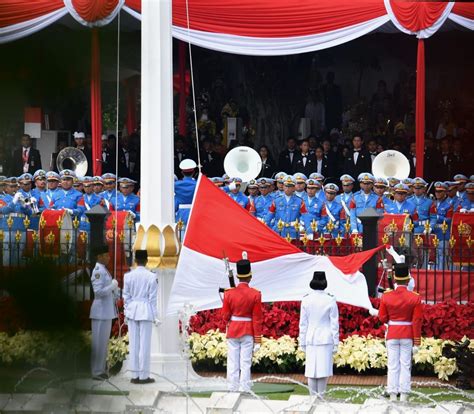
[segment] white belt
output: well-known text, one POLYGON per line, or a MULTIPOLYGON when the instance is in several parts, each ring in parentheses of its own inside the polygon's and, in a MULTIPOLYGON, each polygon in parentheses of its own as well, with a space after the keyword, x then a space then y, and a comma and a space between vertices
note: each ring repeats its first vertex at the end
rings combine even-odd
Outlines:
POLYGON ((235 316, 231 316, 231 320, 234 321, 243 321, 248 322, 252 321, 252 318, 248 317, 235 316))
POLYGON ((412 324, 412 322, 404 321, 391 321, 391 319, 388 323, 389 326, 411 326, 412 324))
POLYGON ((189 209, 193 206, 190 204, 179 204, 179 208, 188 209, 189 209))
POLYGON ((26 215, 22 213, 10 213, 10 215, 9 216, 13 218, 22 218, 26 217, 26 215))

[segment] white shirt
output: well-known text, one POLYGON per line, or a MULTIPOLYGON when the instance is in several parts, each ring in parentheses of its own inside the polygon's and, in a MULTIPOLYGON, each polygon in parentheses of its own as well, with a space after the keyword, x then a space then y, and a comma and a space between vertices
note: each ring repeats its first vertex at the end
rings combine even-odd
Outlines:
POLYGON ((157 293, 158 283, 156 275, 142 266, 138 266, 137 268, 125 274, 124 279, 123 297, 124 301, 124 309, 125 317, 132 320, 139 321, 153 321, 158 317, 157 306, 157 293))
POLYGON ((294 152, 295 151, 289 151, 289 156, 291 164, 293 162, 294 152))
POLYGON ((301 302, 300 320, 299 327, 300 333, 299 338, 299 342, 302 346, 315 345, 338 345, 339 341, 339 318, 337 305, 334 297, 323 291, 314 291, 303 298, 301 302))
POLYGON ((105 266, 103 264, 97 263, 94 269, 91 277, 91 281, 94 293, 94 299, 90 311, 90 318, 104 320, 113 319, 117 317, 117 314, 115 304, 115 295, 112 283, 112 277, 105 266))
POLYGON ((317 160, 317 173, 321 174, 322 168, 322 160, 317 160))
POLYGON ((23 156, 26 160, 27 161, 23 163, 23 172, 26 173, 28 172, 29 166, 28 161, 29 157, 30 147, 27 148, 23 147, 22 148, 22 158, 23 156), (26 150, 26 155, 25 153, 26 150))
POLYGON ((360 152, 354 152, 353 155, 354 164, 356 164, 358 159, 359 153, 360 152))

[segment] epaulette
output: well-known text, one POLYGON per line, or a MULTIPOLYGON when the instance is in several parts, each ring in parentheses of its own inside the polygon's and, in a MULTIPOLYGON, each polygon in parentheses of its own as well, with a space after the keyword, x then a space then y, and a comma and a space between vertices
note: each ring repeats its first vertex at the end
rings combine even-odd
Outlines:
POLYGON ((393 289, 388 288, 384 291, 384 295, 385 294, 389 293, 393 291, 393 289))
POLYGON ((414 291, 411 292, 419 296, 420 294, 418 292, 414 291))
POLYGON ((234 289, 234 287, 229 287, 231 288, 225 288, 224 291, 228 291, 234 289))

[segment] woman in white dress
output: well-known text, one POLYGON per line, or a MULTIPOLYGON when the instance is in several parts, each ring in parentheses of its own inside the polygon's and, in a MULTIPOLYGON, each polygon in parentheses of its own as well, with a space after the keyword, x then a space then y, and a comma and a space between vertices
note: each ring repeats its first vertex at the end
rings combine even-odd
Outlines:
POLYGON ((315 271, 310 286, 314 291, 302 299, 301 306, 299 329, 299 341, 300 347, 306 354, 305 375, 308 379, 308 385, 310 389, 310 394, 322 396, 326 390, 329 377, 333 375, 333 353, 337 352, 339 341, 339 329, 338 310, 335 298, 324 291, 327 286, 327 282, 325 272, 319 271, 315 271))

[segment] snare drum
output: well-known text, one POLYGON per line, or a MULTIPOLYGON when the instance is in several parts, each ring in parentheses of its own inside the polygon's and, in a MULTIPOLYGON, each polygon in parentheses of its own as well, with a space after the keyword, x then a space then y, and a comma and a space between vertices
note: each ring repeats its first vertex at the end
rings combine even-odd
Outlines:
POLYGON ((71 253, 73 242, 74 234, 71 216, 66 210, 44 210, 41 215, 39 226, 39 236, 40 250, 42 255, 56 257, 62 254, 67 254, 71 253))

